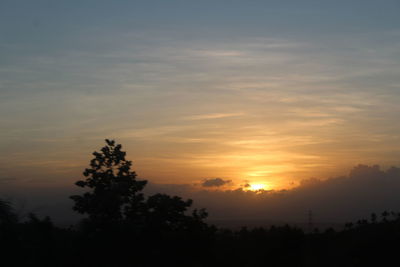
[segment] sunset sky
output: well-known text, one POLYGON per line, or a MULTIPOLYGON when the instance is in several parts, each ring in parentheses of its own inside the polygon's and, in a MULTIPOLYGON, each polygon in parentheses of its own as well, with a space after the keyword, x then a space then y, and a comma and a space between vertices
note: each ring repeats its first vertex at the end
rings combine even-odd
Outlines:
POLYGON ((54 188, 72 186, 92 158, 91 153, 103 147, 105 138, 111 138, 122 144, 139 176, 156 184, 181 184, 199 186, 207 179, 230 180, 226 188, 236 189, 246 183, 264 184, 266 189, 281 189, 296 187, 302 179, 316 177, 324 179, 348 173, 351 167, 360 163, 381 165, 386 168, 400 163, 400 1, 338 1, 176 1, 12 1, 2 0, 0 7, 0 183, 32 188, 54 188))

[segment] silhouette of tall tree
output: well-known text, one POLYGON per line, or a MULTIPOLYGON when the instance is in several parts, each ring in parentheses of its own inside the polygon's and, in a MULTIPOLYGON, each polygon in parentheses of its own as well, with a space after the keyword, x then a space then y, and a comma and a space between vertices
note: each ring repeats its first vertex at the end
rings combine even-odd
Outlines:
POLYGON ((131 171, 132 162, 125 159, 126 153, 120 149, 123 147, 119 144, 116 145, 114 140, 105 139, 107 145, 103 147, 100 152, 93 152, 94 157, 90 162, 90 167, 86 169, 83 174, 87 179, 78 181, 75 184, 80 187, 88 189, 83 195, 74 195, 69 198, 75 201, 74 210, 80 213, 89 215, 89 220, 99 226, 115 225, 115 224, 123 221, 127 218, 133 218, 141 216, 144 198, 141 192, 148 181, 142 180, 137 180, 135 171, 131 171))

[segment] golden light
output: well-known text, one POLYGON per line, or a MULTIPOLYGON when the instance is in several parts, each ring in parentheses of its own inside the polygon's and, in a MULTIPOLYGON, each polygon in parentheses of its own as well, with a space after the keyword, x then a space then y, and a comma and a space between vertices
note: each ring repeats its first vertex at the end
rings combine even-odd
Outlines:
POLYGON ((265 190, 266 186, 265 184, 259 183, 253 183, 255 184, 250 184, 249 190, 254 191, 265 190))

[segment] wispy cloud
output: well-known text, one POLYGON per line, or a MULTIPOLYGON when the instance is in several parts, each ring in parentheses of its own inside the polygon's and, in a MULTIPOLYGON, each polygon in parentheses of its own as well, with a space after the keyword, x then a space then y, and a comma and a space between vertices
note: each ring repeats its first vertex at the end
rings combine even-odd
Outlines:
POLYGON ((201 114, 197 115, 187 116, 182 119, 186 120, 207 120, 218 119, 234 117, 239 117, 245 115, 244 113, 211 113, 207 114, 201 114))
MULTIPOLYGON (((201 177, 228 177, 237 178, 244 174, 274 171, 275 179, 289 179, 298 171, 300 179, 306 177, 318 166, 326 166, 325 176, 348 164, 356 164, 363 158, 380 162, 393 162, 394 147, 400 128, 397 123, 399 93, 395 86, 399 84, 398 57, 398 35, 390 35, 391 41, 382 46, 369 42, 367 37, 360 35, 347 36, 347 41, 295 36, 227 36, 219 38, 182 38, 178 33, 172 36, 147 32, 128 32, 123 30, 93 37, 89 40, 79 35, 84 40, 100 44, 95 46, 84 44, 80 47, 61 46, 46 53, 29 52, 25 44, 6 46, 3 54, 9 51, 6 64, 0 64, 0 111, 2 159, 28 157, 38 160, 41 155, 62 160, 58 151, 64 151, 67 159, 88 153, 101 146, 102 138, 114 137, 124 145, 143 166, 139 167, 142 174, 160 180, 193 181, 201 177)), ((22 160, 6 161, 16 167, 21 166, 22 160)), ((77 174, 81 171, 72 167, 77 174)), ((52 176, 52 170, 45 175, 52 176)))

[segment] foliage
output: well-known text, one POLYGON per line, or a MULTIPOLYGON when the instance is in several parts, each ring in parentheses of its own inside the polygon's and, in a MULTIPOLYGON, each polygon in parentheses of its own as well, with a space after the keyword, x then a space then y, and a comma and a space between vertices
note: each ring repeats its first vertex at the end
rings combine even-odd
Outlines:
POLYGON ((77 180, 76 185, 90 190, 81 195, 75 195, 70 197, 75 201, 74 210, 83 214, 88 214, 91 221, 102 226, 119 223, 128 217, 133 218, 140 215, 143 204, 144 197, 140 192, 148 182, 144 180, 140 181, 136 179, 136 173, 130 170, 132 162, 125 159, 126 153, 121 150, 122 146, 120 144, 116 145, 115 141, 106 139, 106 145, 98 152, 93 153, 94 157, 90 162, 90 167, 86 169, 83 174, 87 179, 78 181, 77 180))
POLYGON ((146 224, 153 229, 157 229, 158 231, 165 230, 178 230, 187 229, 194 225, 192 223, 201 223, 203 219, 207 218, 207 214, 204 209, 199 210, 195 209, 192 213, 192 216, 187 216, 185 213, 192 204, 194 202, 190 199, 186 201, 182 200, 180 197, 176 196, 171 197, 171 196, 164 194, 156 194, 149 197, 146 203, 146 224))
MULTIPOLYGON (((237 230, 219 229, 215 231, 202 230, 195 234, 193 228, 187 228, 183 231, 164 231, 159 235, 152 232, 145 232, 139 235, 131 231, 117 231, 110 230, 99 232, 95 235, 89 235, 79 229, 66 229, 55 227, 48 218, 40 219, 31 214, 26 222, 16 223, 13 229, 0 224, 0 250, 2 254, 2 266, 146 266, 230 266, 235 267, 252 266, 391 266, 397 259, 400 237, 400 217, 398 213, 384 212, 377 219, 373 214, 370 220, 361 220, 350 228, 338 231, 331 229, 306 234, 301 229, 287 225, 264 228, 244 228, 237 230)), ((181 200, 164 195, 158 195, 153 199, 157 204, 177 201, 181 205, 181 200)), ((161 211, 163 205, 155 204, 159 216, 171 214, 168 209, 161 211)), ((178 217, 176 211, 172 211, 173 218, 178 217)), ((186 208, 183 204, 181 211, 186 208)))
POLYGON ((77 186, 88 189, 83 195, 75 195, 70 197, 75 201, 74 210, 80 213, 89 215, 86 227, 92 228, 94 223, 96 230, 108 228, 114 228, 120 225, 135 227, 137 229, 145 229, 158 232, 167 231, 174 231, 204 226, 203 220, 207 217, 205 210, 194 210, 190 216, 185 214, 194 202, 190 199, 185 201, 181 198, 177 196, 171 196, 164 194, 156 194, 145 199, 141 192, 148 181, 142 180, 136 180, 137 174, 131 170, 132 162, 125 159, 126 153, 120 149, 123 147, 120 144, 116 145, 115 141, 106 139, 106 146, 102 147, 101 152, 93 152, 95 158, 90 161, 90 168, 85 169, 83 175, 87 178, 76 182, 77 186))
POLYGON ((0 224, 14 223, 17 222, 18 218, 11 205, 10 202, 0 199, 0 224))

